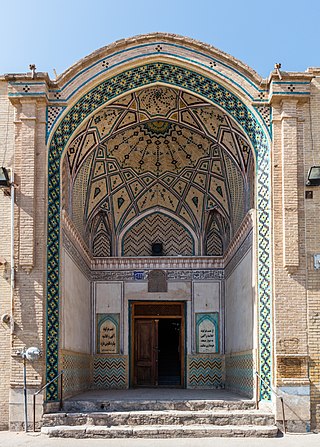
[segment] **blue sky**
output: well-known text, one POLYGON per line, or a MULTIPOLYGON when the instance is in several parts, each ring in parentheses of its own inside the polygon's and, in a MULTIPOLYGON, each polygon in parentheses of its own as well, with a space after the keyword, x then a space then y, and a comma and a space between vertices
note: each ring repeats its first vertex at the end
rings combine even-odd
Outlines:
POLYGON ((0 37, 1 41, 0 74, 27 72, 30 63, 35 63, 38 71, 45 71, 54 79, 53 68, 60 74, 75 62, 93 51, 118 39, 156 31, 174 33, 191 37, 210 44, 241 60, 259 73, 262 77, 267 77, 272 70, 276 62, 281 62, 283 71, 304 71, 311 66, 320 66, 320 0, 307 0, 304 9, 293 0, 238 0, 160 0, 156 1, 136 0, 88 0, 2 0, 0 37))

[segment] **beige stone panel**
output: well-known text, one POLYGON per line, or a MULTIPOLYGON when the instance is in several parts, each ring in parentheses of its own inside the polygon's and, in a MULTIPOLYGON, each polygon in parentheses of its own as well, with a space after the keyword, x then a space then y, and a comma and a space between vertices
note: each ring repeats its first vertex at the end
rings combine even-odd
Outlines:
MULTIPOLYGON (((310 388, 308 384, 303 386, 289 386, 276 388, 279 396, 283 397, 284 404, 285 418, 286 418, 288 431, 293 432, 303 432, 305 431, 310 419, 310 388)), ((282 407, 278 398, 276 401, 276 421, 282 421, 283 418, 282 413, 282 407)))
MULTIPOLYGON (((10 430, 15 431, 19 431, 24 430, 25 425, 24 423, 25 419, 24 406, 24 396, 23 389, 19 388, 11 388, 10 393, 10 430)), ((27 411, 28 425, 30 431, 33 426, 33 395, 38 389, 28 386, 27 391, 27 411)), ((43 412, 43 393, 40 393, 36 399, 36 427, 39 428, 39 422, 41 419, 43 412)))

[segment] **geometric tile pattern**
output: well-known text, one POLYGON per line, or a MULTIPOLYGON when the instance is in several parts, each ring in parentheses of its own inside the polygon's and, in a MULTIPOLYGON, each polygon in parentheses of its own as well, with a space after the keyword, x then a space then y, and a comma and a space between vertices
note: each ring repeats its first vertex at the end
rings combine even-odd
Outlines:
POLYGON ((233 228, 235 229, 239 228, 248 208, 244 206, 244 201, 248 198, 244 188, 244 184, 243 179, 241 175, 234 167, 234 163, 230 157, 224 156, 224 160, 227 172, 232 172, 233 175, 228 176, 228 181, 230 193, 233 198, 231 206, 230 215, 230 220, 233 224, 233 228))
POLYGON ((131 226, 125 235, 123 239, 122 256, 152 256, 152 243, 158 242, 163 243, 163 254, 166 256, 175 256, 179 255, 186 256, 192 256, 194 253, 194 242, 189 232, 180 223, 166 215, 159 213, 154 213, 140 220, 136 225, 131 226))
POLYGON ((222 361, 221 357, 217 356, 203 355, 189 355, 188 358, 188 366, 187 370, 188 382, 188 388, 222 388, 222 361))
POLYGON ((260 113, 260 114, 264 121, 266 125, 269 129, 270 135, 271 133, 271 107, 267 106, 258 106, 254 108, 260 113))
POLYGON ((49 106, 47 109, 47 135, 49 134, 58 117, 62 112, 65 108, 66 107, 56 106, 49 106))
MULTIPOLYGON (((245 134, 228 115, 208 102, 189 93, 162 86, 150 87, 127 95, 110 103, 91 116, 90 120, 77 131, 66 151, 70 177, 74 183, 81 177, 78 187, 70 188, 70 203, 77 202, 73 209, 73 219, 79 229, 83 221, 87 221, 87 228, 101 208, 108 214, 115 238, 145 211, 156 207, 166 209, 191 225, 198 238, 203 234, 205 222, 204 214, 207 210, 220 209, 222 214, 230 218, 231 235, 237 230, 247 210, 247 191, 243 185, 248 183, 248 168, 253 162, 252 150, 245 134), (79 206, 77 195, 82 195, 83 184, 87 192, 86 206, 79 206), (85 177, 83 173, 92 152, 94 157, 89 176, 85 177)), ((116 239, 114 246, 119 247, 116 239)))
POLYGON ((235 354, 227 354, 225 358, 226 389, 229 389, 238 393, 252 398, 254 391, 254 366, 253 357, 252 353, 239 354, 233 353, 235 354))
POLYGON ((93 362, 93 384, 96 389, 128 389, 128 357, 123 355, 103 356, 95 355, 93 362))
POLYGON ((83 217, 83 213, 85 208, 87 191, 88 187, 87 183, 90 170, 93 158, 93 153, 87 157, 87 158, 83 164, 82 170, 79 173, 72 185, 73 195, 73 200, 71 204, 68 198, 65 202, 69 204, 67 209, 70 216, 72 216, 72 220, 78 230, 83 237, 86 242, 88 241, 88 236, 85 230, 85 223, 83 217))
POLYGON ((80 392, 85 391, 91 388, 92 378, 92 370, 91 355, 87 354, 78 353, 67 351, 62 351, 61 353, 62 369, 64 370, 63 379, 63 388, 65 397, 73 395, 80 392))
MULTIPOLYGON (((48 210, 47 273, 46 368, 47 380, 51 380, 58 374, 59 318, 59 306, 60 232, 60 165, 63 152, 72 135, 85 119, 106 103, 125 93, 137 88, 159 83, 183 89, 207 100, 222 109, 238 123, 250 141, 256 153, 257 163, 256 187, 257 193, 256 203, 258 226, 258 252, 257 256, 258 264, 259 341, 260 373, 264 382, 261 387, 261 399, 270 399, 271 369, 271 286, 270 259, 271 259, 270 222, 270 149, 265 130, 245 103, 226 88, 210 78, 186 68, 159 62, 141 65, 110 77, 81 97, 77 102, 65 115, 57 127, 51 139, 48 154, 48 210)), ((47 390, 47 400, 54 401, 58 399, 58 384, 51 384, 47 390)))

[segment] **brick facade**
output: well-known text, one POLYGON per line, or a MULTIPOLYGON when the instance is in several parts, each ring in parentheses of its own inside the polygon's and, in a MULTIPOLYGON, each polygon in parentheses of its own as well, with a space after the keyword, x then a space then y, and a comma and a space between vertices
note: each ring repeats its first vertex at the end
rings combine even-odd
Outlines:
POLYGON ((177 36, 160 35, 156 34, 122 41, 97 51, 72 67, 54 82, 44 73, 38 73, 34 79, 30 73, 0 76, 0 158, 3 165, 14 170, 16 187, 14 212, 15 266, 16 277, 12 303, 10 284, 10 231, 11 225, 10 198, 0 191, 0 202, 2 229, 0 236, 0 315, 10 314, 11 324, 1 323, 0 328, 0 410, 2 415, 0 429, 20 427, 23 420, 22 411, 17 410, 17 399, 22 393, 22 363, 16 352, 25 346, 40 346, 43 352, 43 360, 33 365, 28 364, 28 386, 36 390, 46 379, 46 320, 49 315, 46 309, 47 238, 48 192, 48 149, 51 139, 62 120, 86 93, 103 81, 127 70, 132 66, 128 56, 136 58, 135 67, 150 62, 171 62, 218 82, 243 102, 268 135, 271 153, 271 230, 272 254, 270 259, 272 295, 271 299, 272 319, 270 363, 272 367, 272 382, 284 396, 288 404, 292 430, 320 429, 320 270, 314 269, 314 255, 320 252, 320 187, 305 187, 307 175, 310 166, 320 165, 320 69, 309 69, 303 73, 281 73, 281 80, 275 71, 268 80, 261 79, 255 72, 240 62, 210 46, 177 36), (154 47, 160 43, 166 50, 166 55, 154 54, 154 47), (305 198, 308 191, 312 192, 312 198, 305 198))

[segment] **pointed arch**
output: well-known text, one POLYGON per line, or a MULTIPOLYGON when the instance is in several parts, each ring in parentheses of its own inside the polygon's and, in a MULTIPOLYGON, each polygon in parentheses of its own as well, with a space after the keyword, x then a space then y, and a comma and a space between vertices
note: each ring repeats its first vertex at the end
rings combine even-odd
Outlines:
MULTIPOLYGON (((256 156, 257 175, 256 180, 258 220, 259 232, 257 236, 258 252, 258 284, 260 349, 260 373, 262 378, 261 395, 262 399, 270 399, 271 371, 271 289, 270 270, 271 248, 270 225, 270 142, 268 130, 258 113, 250 106, 253 97, 242 91, 241 96, 235 95, 231 80, 229 91, 227 78, 220 82, 211 74, 198 71, 189 59, 184 65, 161 60, 128 68, 119 73, 115 72, 81 96, 70 108, 65 111, 62 118, 55 124, 53 133, 49 143, 48 158, 48 230, 47 253, 47 359, 46 368, 48 381, 57 376, 58 368, 59 324, 60 274, 60 170, 62 154, 75 131, 92 113, 113 99, 142 86, 158 84, 172 85, 204 98, 224 110, 238 123, 248 137, 256 156)), ((58 386, 53 383, 47 391, 47 400, 54 400, 58 399, 58 386)))

